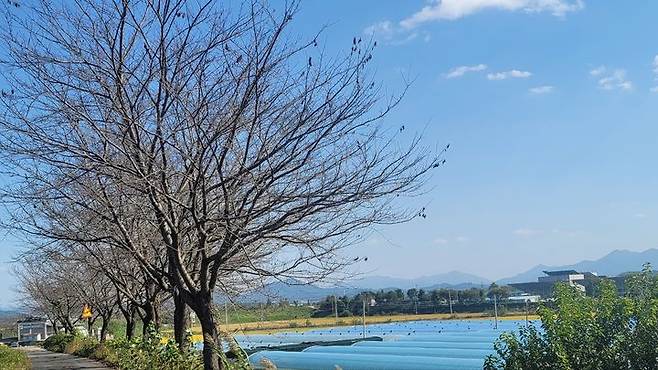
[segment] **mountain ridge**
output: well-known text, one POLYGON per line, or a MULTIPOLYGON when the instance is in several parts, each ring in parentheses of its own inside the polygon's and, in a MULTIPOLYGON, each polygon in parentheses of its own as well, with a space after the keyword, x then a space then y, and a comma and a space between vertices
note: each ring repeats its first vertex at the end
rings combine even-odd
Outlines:
POLYGON ((497 283, 505 284, 521 282, 530 282, 537 281, 537 277, 543 276, 543 270, 575 270, 581 272, 594 272, 600 275, 611 276, 617 276, 630 271, 639 271, 644 263, 650 262, 654 267, 658 267, 658 249, 651 248, 640 252, 623 249, 616 249, 598 259, 592 260, 583 260, 574 264, 553 266, 540 264, 516 275, 506 278, 497 280, 497 283))
MULTIPOLYGON (((476 275, 453 270, 448 272, 407 279, 382 275, 367 276, 353 280, 342 286, 330 287, 322 287, 306 284, 288 284, 284 282, 276 282, 266 285, 263 289, 242 295, 238 300, 244 302, 263 302, 269 299, 286 299, 290 301, 315 301, 331 295, 346 295, 351 296, 363 291, 401 289, 406 290, 412 288, 430 290, 442 288, 465 289, 476 287, 486 287, 493 281, 476 275)), ((537 277, 542 276, 544 270, 576 270, 582 272, 589 271, 608 276, 617 276, 630 271, 639 271, 644 263, 649 262, 654 266, 658 268, 658 249, 652 248, 639 252, 624 250, 614 250, 598 259, 588 260, 583 260, 573 264, 552 266, 543 264, 539 264, 525 271, 510 277, 496 280, 500 284, 537 281, 537 277)))

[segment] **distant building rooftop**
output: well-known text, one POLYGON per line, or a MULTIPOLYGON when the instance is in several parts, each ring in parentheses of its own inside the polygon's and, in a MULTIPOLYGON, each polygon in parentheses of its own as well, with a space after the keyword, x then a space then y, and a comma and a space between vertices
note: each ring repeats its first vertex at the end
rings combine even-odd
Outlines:
POLYGON ((559 270, 555 271, 543 271, 546 275, 550 276, 565 275, 579 274, 579 272, 575 270, 559 270))
POLYGON ((50 321, 46 318, 40 317, 26 317, 28 318, 21 319, 16 322, 19 323, 28 323, 39 322, 43 322, 50 321))

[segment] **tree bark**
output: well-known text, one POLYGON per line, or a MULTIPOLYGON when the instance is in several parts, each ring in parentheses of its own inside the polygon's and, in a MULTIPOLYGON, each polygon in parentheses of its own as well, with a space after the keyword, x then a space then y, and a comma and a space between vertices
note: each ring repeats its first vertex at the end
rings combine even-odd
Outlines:
POLYGON ((174 307, 174 334, 175 340, 181 350, 184 350, 187 344, 185 341, 186 332, 188 324, 188 319, 189 311, 187 305, 184 301, 181 295, 174 290, 173 295, 174 307))
POLYGON ((102 319, 102 324, 100 332, 100 342, 104 342, 106 339, 111 315, 107 315, 109 316, 103 316, 102 319))
POLYGON ((134 312, 130 318, 126 320, 126 328, 125 335, 128 340, 131 340, 133 337, 134 339, 136 323, 135 321, 134 312))
POLYGON ((159 330, 159 314, 157 308, 152 302, 148 302, 141 308, 145 311, 141 318, 143 323, 142 333, 145 338, 148 334, 148 329, 151 325, 157 330, 159 330))
POLYGON ((201 326, 203 338, 203 350, 204 370, 221 370, 223 367, 219 360, 218 351, 222 349, 217 327, 212 312, 212 303, 211 294, 207 294, 200 297, 195 297, 195 301, 190 305, 199 319, 201 326))

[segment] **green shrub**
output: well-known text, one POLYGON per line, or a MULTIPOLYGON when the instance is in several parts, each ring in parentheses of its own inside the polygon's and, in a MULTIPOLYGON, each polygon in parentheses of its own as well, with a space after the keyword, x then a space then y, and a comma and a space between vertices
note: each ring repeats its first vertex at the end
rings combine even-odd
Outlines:
POLYGON ((99 343, 96 339, 92 338, 78 338, 76 337, 70 342, 65 346, 64 353, 71 354, 76 356, 85 357, 91 357, 94 352, 99 345, 99 343))
POLYGON ((172 340, 163 341, 161 336, 155 329, 149 329, 149 335, 145 338, 136 338, 131 340, 121 339, 114 340, 108 343, 108 347, 116 354, 115 365, 123 370, 149 370, 153 369, 164 370, 194 370, 203 368, 203 363, 199 352, 193 350, 189 345, 187 350, 181 351, 176 343, 172 340))
POLYGON ((228 359, 226 355, 222 350, 218 352, 220 359, 222 363, 222 368, 228 370, 251 370, 253 369, 249 362, 248 356, 246 353, 232 337, 228 337, 224 339, 228 341, 230 352, 232 352, 234 356, 234 359, 228 359))
POLYGON ((30 370, 31 368, 29 360, 24 352, 9 348, 4 345, 0 345, 0 369, 7 370, 30 370))
POLYGON ((110 348, 107 344, 103 343, 99 343, 89 357, 89 358, 102 361, 112 365, 117 365, 118 361, 118 357, 116 352, 110 348))
POLYGON ((43 343, 43 348, 49 351, 54 352, 59 352, 61 353, 65 351, 67 345, 71 343, 75 339, 75 335, 59 333, 54 335, 47 338, 43 343))
POLYGON ((649 265, 645 265, 643 272, 632 275, 625 282, 626 296, 622 297, 618 295, 617 287, 612 281, 602 280, 595 290, 595 296, 591 297, 566 284, 558 284, 555 288, 555 301, 553 307, 542 306, 538 311, 542 321, 542 331, 532 326, 521 329, 518 335, 506 333, 495 343, 496 355, 487 358, 484 368, 490 370, 639 370, 658 369, 658 279, 654 274, 649 265))

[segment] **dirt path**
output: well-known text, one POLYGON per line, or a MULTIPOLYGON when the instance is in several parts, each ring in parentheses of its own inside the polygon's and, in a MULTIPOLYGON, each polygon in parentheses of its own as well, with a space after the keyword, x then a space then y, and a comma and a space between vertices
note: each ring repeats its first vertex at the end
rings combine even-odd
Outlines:
POLYGON ((98 362, 65 354, 49 352, 37 347, 25 347, 21 349, 26 352, 32 364, 32 370, 76 370, 80 369, 93 370, 111 370, 111 369, 98 362))

